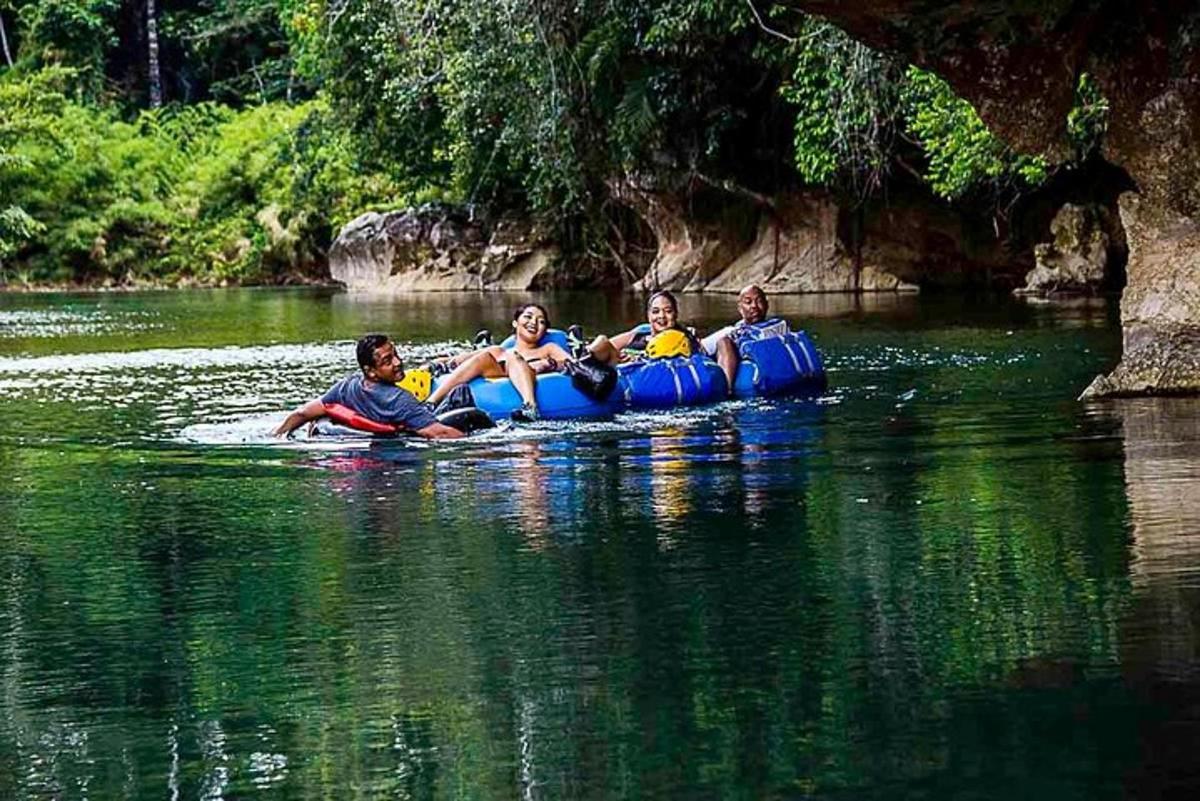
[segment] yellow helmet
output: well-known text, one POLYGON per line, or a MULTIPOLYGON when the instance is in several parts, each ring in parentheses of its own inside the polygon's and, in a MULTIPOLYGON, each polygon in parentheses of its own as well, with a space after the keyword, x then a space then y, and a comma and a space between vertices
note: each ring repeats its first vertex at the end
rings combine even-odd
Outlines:
POLYGON ((425 401, 432 392, 432 375, 430 371, 422 368, 406 370, 403 377, 397 386, 408 391, 420 402, 425 401))
POLYGON ((668 329, 657 334, 650 338, 645 351, 647 356, 652 359, 665 358, 680 356, 690 356, 692 352, 691 344, 683 331, 676 329, 668 329))

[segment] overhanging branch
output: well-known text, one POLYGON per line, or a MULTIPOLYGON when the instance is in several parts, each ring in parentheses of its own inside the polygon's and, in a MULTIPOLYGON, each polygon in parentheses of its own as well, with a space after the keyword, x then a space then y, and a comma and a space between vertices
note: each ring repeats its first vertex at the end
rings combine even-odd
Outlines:
POLYGON ((764 21, 754 4, 753 0, 745 0, 752 13, 758 25, 763 32, 781 39, 789 43, 795 42, 796 38, 783 33, 768 26, 764 21))

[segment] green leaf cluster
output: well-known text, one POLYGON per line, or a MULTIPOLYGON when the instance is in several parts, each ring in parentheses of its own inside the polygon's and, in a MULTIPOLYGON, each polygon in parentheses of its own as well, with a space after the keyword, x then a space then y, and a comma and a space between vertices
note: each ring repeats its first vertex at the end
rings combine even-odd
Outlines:
POLYGON ((1109 106, 1094 79, 1087 73, 1082 73, 1077 83, 1073 105, 1068 114, 1067 123, 1067 132, 1074 151, 1074 159, 1080 162, 1098 151, 1107 129, 1109 106))
POLYGON ((593 224, 603 231, 610 182, 632 173, 643 175, 699 174, 749 183, 778 181, 778 146, 789 128, 778 90, 780 55, 765 47, 743 0, 581 0, 572 4, 511 0, 482 4, 461 0, 350 0, 303 8, 291 19, 305 53, 297 59, 328 90, 332 105, 356 135, 364 161, 388 173, 410 193, 423 190, 454 201, 534 211, 559 224, 564 238, 593 224))
MULTIPOLYGON (((0 128, 0 190, 31 174, 32 162, 17 149, 22 141, 48 138, 50 131, 50 123, 62 110, 67 101, 57 88, 74 73, 64 70, 46 70, 34 74, 30 80, 16 81, 0 79, 0 128)), ((46 227, 14 201, 17 196, 12 192, 1 192, 0 196, 5 199, 0 205, 0 283, 7 280, 6 260, 13 256, 23 244, 43 232, 46 227)))
POLYGON ((276 0, 210 0, 204 3, 168 6, 160 25, 161 34, 170 46, 168 68, 178 82, 187 81, 197 83, 204 87, 205 99, 236 105, 286 99, 295 94, 308 92, 297 82, 286 27, 282 17, 288 13, 290 4, 276 0))
POLYGON ((39 0, 21 6, 19 14, 26 31, 20 59, 27 66, 33 68, 48 66, 74 68, 76 89, 86 97, 95 98, 102 92, 109 52, 117 44, 116 17, 120 9, 120 0, 39 0))
MULTIPOLYGON (((972 107, 938 76, 867 48, 826 23, 810 17, 801 27, 798 37, 788 46, 789 78, 779 90, 795 109, 793 161, 800 177, 808 183, 846 189, 852 196, 863 197, 877 191, 907 151, 923 168, 920 176, 934 192, 952 201, 976 195, 996 199, 1035 188, 1044 182, 1052 168, 1044 158, 1018 153, 990 132, 972 107)), ((1081 161, 1097 150, 1106 129, 1108 105, 1094 81, 1085 73, 1080 78, 1066 126, 1075 161, 1081 161)))
POLYGON ((865 196, 879 189, 890 170, 897 130, 903 113, 901 107, 902 64, 855 41, 840 30, 816 18, 807 19, 797 40, 789 47, 790 77, 780 90, 795 109, 794 160, 799 174, 807 183, 845 187, 854 195, 865 196))
POLYGON ((1048 165, 1043 158, 1016 153, 988 130, 972 106, 954 93, 946 82, 937 76, 915 67, 909 67, 901 91, 906 113, 906 125, 909 132, 924 149, 928 157, 927 181, 935 192, 947 198, 959 198, 983 186, 997 193, 1008 187, 1026 188, 1038 186, 1047 176, 1048 165))
POLYGON ((86 105, 66 99, 62 84, 70 73, 60 72, 57 86, 48 72, 0 77, 0 120, 21 120, 0 125, 0 196, 21 199, 0 218, 2 254, 21 261, 27 280, 126 283, 188 280, 246 282, 270 281, 319 270, 321 253, 329 245, 330 225, 344 222, 372 204, 402 202, 393 183, 357 168, 350 139, 339 134, 326 106, 318 100, 292 106, 276 102, 239 111, 211 103, 168 107, 125 121, 112 108, 86 105))

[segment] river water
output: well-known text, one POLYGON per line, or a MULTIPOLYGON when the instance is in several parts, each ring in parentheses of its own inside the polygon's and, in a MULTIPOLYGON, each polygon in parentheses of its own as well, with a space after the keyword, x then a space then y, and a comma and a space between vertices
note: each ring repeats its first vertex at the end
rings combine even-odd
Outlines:
MULTIPOLYGON (((1036 306, 999 299, 776 297, 774 309, 808 330, 828 360, 830 391, 818 400, 731 403, 685 413, 625 415, 608 422, 522 426, 459 443, 274 443, 266 433, 290 409, 353 369, 353 338, 370 329, 392 333, 412 360, 465 343, 482 322, 501 332, 515 297, 456 295, 370 300, 319 290, 232 291, 0 296, 0 798, 1152 798, 1196 795, 1200 776, 1200 402, 1186 399, 1083 404, 1074 396, 1120 355, 1116 303, 1036 306)), ((580 321, 590 332, 617 330, 639 317, 638 302, 620 295, 543 295, 557 322, 580 321)), ((707 329, 732 317, 732 298, 683 298, 683 318, 707 329)))

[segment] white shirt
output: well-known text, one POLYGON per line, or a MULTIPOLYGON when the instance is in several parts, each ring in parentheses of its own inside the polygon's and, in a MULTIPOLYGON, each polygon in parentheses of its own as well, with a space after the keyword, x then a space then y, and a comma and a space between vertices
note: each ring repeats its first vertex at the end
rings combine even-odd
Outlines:
POLYGON ((735 333, 742 328, 753 328, 755 338, 761 338, 789 333, 790 329, 786 320, 782 319, 775 319, 766 321, 752 326, 740 320, 708 335, 701 340, 702 349, 710 356, 715 355, 719 340, 726 337, 736 339, 735 333))

